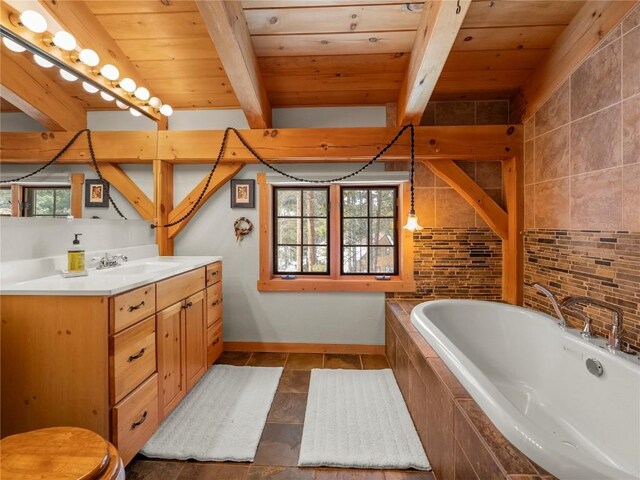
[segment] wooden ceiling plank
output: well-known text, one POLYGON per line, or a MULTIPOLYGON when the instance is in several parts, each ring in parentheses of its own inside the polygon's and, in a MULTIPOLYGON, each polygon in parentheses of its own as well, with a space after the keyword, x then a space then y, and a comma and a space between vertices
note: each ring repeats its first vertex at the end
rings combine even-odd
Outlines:
POLYGON ((158 38, 148 39, 118 40, 118 44, 133 62, 140 61, 169 60, 196 60, 217 59, 219 56, 207 32, 204 36, 200 36, 187 38, 158 38))
POLYGON ((139 73, 136 68, 109 33, 91 11, 85 1, 38 0, 39 2, 52 17, 67 31, 73 34, 79 44, 85 48, 90 48, 98 53, 102 63, 112 63, 118 68, 121 78, 128 77, 134 80, 137 85, 146 85, 153 94, 152 88, 139 73))
POLYGON ((469 72, 487 70, 493 71, 508 70, 529 70, 534 68, 542 59, 548 53, 548 49, 518 49, 514 50, 463 51, 452 51, 449 56, 442 72, 469 72))
POLYGON ((269 97, 273 107, 308 107, 321 106, 325 107, 336 106, 381 105, 396 101, 398 93, 397 89, 392 90, 370 90, 348 91, 338 91, 334 90, 328 91, 304 92, 295 91, 293 92, 269 92, 269 97))
POLYGON ((390 54, 352 55, 326 56, 271 57, 258 58, 263 75, 281 75, 285 76, 296 75, 325 74, 358 74, 383 73, 404 73, 408 64, 410 55, 406 53, 394 53, 390 54))
POLYGON ((401 87, 397 103, 397 126, 412 123, 419 124, 427 104, 432 94, 463 21, 472 0, 463 0, 456 3, 443 0, 437 0, 428 3, 425 7, 412 49, 410 62, 401 87))
POLYGON ((240 3, 236 1, 220 1, 198 0, 197 4, 212 39, 220 55, 221 60, 235 94, 251 128, 271 128, 271 109, 257 59, 242 8, 240 3))
POLYGON ((198 8, 194 0, 177 0, 167 1, 145 0, 132 2, 124 1, 102 0, 90 0, 89 5, 93 13, 98 16, 102 15, 117 14, 148 13, 166 13, 189 12, 197 12, 198 8))
POLYGON ((399 32, 392 32, 329 34, 289 35, 275 35, 259 36, 253 38, 256 54, 260 57, 268 57, 322 55, 348 55, 385 54, 404 52, 410 52, 415 35, 415 31, 401 31, 399 32))
MULTIPOLYGON (((337 162, 362 163, 381 150, 398 132, 397 128, 375 127, 351 128, 249 129, 239 131, 250 145, 264 158, 273 163, 337 162)), ((212 152, 219 147, 224 132, 219 130, 184 131, 170 130, 127 132, 95 131, 93 137, 97 162, 113 163, 150 163, 156 159, 164 160, 177 164, 211 164, 212 152)), ((494 125, 489 126, 441 127, 415 127, 417 159, 443 159, 496 160, 508 158, 522 145, 523 126, 494 125)), ((0 138, 0 164, 21 163, 42 163, 51 159, 69 140, 73 134, 69 132, 59 132, 43 135, 39 132, 16 133, 4 131, 0 138)), ((235 136, 230 135, 222 163, 258 163, 235 136)), ((90 162, 86 138, 71 146, 59 163, 85 164, 90 162)), ((406 161, 410 151, 409 133, 401 137, 381 160, 385 161, 406 161)))
POLYGON ((590 1, 583 6, 569 25, 557 39, 547 56, 537 68, 522 88, 519 103, 520 116, 523 120, 528 118, 543 105, 583 62, 602 39, 608 35, 638 2, 634 1, 590 1))
POLYGON ((581 1, 536 0, 518 1, 473 0, 465 19, 464 28, 485 27, 524 26, 549 25, 568 25, 585 2, 581 1))
MULTIPOLYGON (((404 4, 407 0, 319 0, 242 0, 242 5, 245 10, 252 9, 277 8, 293 8, 326 7, 362 5, 379 4, 377 3, 390 4, 404 4)), ((422 3, 420 2, 411 2, 414 3, 422 3)))
POLYGON ((49 130, 56 131, 77 131, 86 128, 86 113, 79 102, 69 96, 43 72, 41 68, 33 62, 24 54, 11 52, 2 44, 0 68, 0 83, 2 87, 1 93, 2 97, 49 130))
POLYGON ((294 34, 326 33, 374 32, 385 31, 416 30, 423 7, 423 3, 406 3, 404 4, 387 4, 359 6, 346 6, 307 8, 258 9, 244 11, 251 35, 271 35, 294 34))
POLYGON ((214 77, 227 78, 225 71, 220 60, 216 58, 204 61, 201 59, 185 59, 141 61, 136 61, 135 64, 139 71, 149 82, 158 79, 169 79, 177 77, 184 77, 186 72, 188 72, 186 81, 192 78, 209 78, 214 77))
POLYGON ((454 51, 499 50, 542 49, 550 48, 550 47, 566 27, 553 25, 551 26, 534 26, 512 27, 486 28, 461 28, 452 49, 454 51))
MULTIPOLYGON (((98 19, 115 40, 184 38, 202 36, 207 35, 207 28, 198 11, 178 12, 169 14, 159 13, 131 13, 119 15, 102 15, 98 19)), ((75 3, 62 1, 58 3, 75 3)))
POLYGON ((399 89, 402 81, 402 74, 398 73, 374 73, 370 74, 342 75, 324 75, 288 76, 264 76, 265 85, 269 93, 278 92, 284 93, 292 91, 306 92, 313 91, 330 91, 334 89, 346 91, 387 90, 399 89))

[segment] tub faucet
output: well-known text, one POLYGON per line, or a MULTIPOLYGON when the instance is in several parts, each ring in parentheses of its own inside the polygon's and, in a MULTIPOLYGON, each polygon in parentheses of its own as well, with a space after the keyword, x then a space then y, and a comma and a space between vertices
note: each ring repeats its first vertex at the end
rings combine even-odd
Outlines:
POLYGON ((566 319, 561 309, 560 304, 556 296, 545 287, 538 283, 534 283, 533 286, 534 288, 542 293, 549 299, 560 322, 560 327, 565 328, 566 326, 566 319))
POLYGON ((584 305, 594 305, 609 310, 612 314, 612 323, 607 340, 607 345, 610 350, 619 350, 628 351, 622 348, 623 336, 622 324, 623 320, 623 311, 617 306, 607 302, 592 298, 583 296, 571 296, 566 298, 561 302, 561 306, 568 309, 572 306, 577 304, 584 305))

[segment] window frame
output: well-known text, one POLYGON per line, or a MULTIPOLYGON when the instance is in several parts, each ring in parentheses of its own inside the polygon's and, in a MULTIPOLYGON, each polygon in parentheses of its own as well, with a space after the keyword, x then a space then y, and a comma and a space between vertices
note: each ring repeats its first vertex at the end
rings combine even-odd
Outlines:
MULTIPOLYGON (((415 292, 416 284, 414 278, 413 251, 413 234, 402 228, 402 219, 409 214, 410 196, 409 182, 389 182, 388 186, 396 186, 398 190, 396 238, 397 242, 397 275, 374 274, 341 275, 340 237, 341 233, 341 208, 333 208, 341 202, 340 184, 329 184, 329 215, 328 219, 329 239, 329 274, 321 273, 290 274, 296 278, 288 279, 280 277, 288 274, 274 274, 274 204, 274 187, 281 188, 288 185, 268 184, 265 173, 257 173, 259 222, 259 277, 257 283, 258 291, 265 292, 326 292, 330 291, 339 292, 357 291, 362 292, 415 292), (381 275, 386 275, 385 280, 380 279, 381 275)), ((298 190, 305 186, 288 184, 298 190)), ((342 186, 357 186, 357 184, 342 184, 342 186)))
POLYGON ((71 185, 67 186, 55 185, 40 185, 36 186, 23 186, 23 198, 28 199, 30 198, 30 192, 33 191, 35 200, 38 191, 45 191, 50 190, 53 194, 53 215, 40 215, 36 214, 35 205, 34 201, 34 205, 24 209, 23 216, 30 218, 67 218, 71 213, 73 203, 72 194, 72 189, 71 185), (69 191, 69 213, 58 215, 56 213, 56 191, 67 190, 69 191))
MULTIPOLYGON (((274 186, 272 189, 272 197, 273 199, 271 207, 272 213, 272 269, 274 276, 289 275, 300 275, 327 276, 331 274, 331 245, 330 241, 331 237, 330 200, 330 187, 306 186, 295 186, 288 185, 284 186, 274 186), (279 216, 277 213, 277 192, 286 190, 295 191, 301 191, 301 202, 304 202, 304 190, 314 190, 321 191, 323 190, 327 192, 327 214, 325 217, 311 216, 279 216), (293 246, 301 248, 304 255, 304 246, 326 246, 327 250, 327 272, 314 272, 294 271, 278 271, 277 256, 276 251, 279 246, 293 246), (304 244, 304 219, 326 219, 327 225, 327 240, 326 244, 304 244), (278 230, 277 221, 282 218, 300 219, 300 240, 301 244, 284 244, 278 243, 278 230)), ((305 207, 301 207, 303 214, 305 207)))
POLYGON ((9 202, 11 206, 10 209, 10 213, 8 214, 0 214, 0 216, 5 217, 10 217, 12 216, 14 207, 13 206, 13 191, 11 186, 2 186, 4 187, 0 187, 0 191, 5 190, 9 192, 9 202))
POLYGON ((397 276, 399 273, 399 267, 398 263, 399 255, 399 223, 398 216, 400 200, 400 190, 398 185, 382 184, 374 186, 368 185, 351 185, 339 184, 340 198, 340 248, 339 252, 340 260, 340 274, 344 276, 397 276), (378 248, 385 246, 371 244, 370 229, 370 223, 371 219, 387 219, 393 218, 394 243, 388 247, 393 248, 394 266, 394 271, 389 273, 387 272, 371 272, 370 258, 367 259, 367 272, 344 272, 344 247, 366 247, 368 256, 371 250, 371 247, 378 248), (394 213, 393 217, 376 217, 370 215, 371 190, 394 190, 394 213), (367 190, 367 217, 345 217, 344 212, 344 199, 343 192, 346 190, 367 190), (357 219, 367 219, 367 245, 344 245, 344 219, 357 219))

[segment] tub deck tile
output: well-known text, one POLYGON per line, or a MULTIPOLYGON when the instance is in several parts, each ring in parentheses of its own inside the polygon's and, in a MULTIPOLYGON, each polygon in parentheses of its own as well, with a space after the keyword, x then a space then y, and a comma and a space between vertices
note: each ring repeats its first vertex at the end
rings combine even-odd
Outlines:
POLYGON ((446 365, 442 359, 438 358, 428 358, 427 361, 441 381, 447 389, 453 398, 471 398, 469 394, 464 387, 446 365))

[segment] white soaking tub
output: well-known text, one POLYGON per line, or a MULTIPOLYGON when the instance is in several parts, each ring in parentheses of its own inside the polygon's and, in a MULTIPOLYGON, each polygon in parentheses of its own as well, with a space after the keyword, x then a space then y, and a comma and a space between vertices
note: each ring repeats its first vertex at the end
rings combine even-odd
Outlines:
POLYGON ((412 322, 505 437, 535 462, 562 480, 640 479, 640 361, 637 356, 608 352, 602 339, 585 341, 577 330, 560 328, 557 319, 536 311, 499 303, 469 300, 439 300, 419 304, 412 310, 412 322), (588 372, 585 363, 588 358, 601 362, 604 371, 600 377, 588 372))

